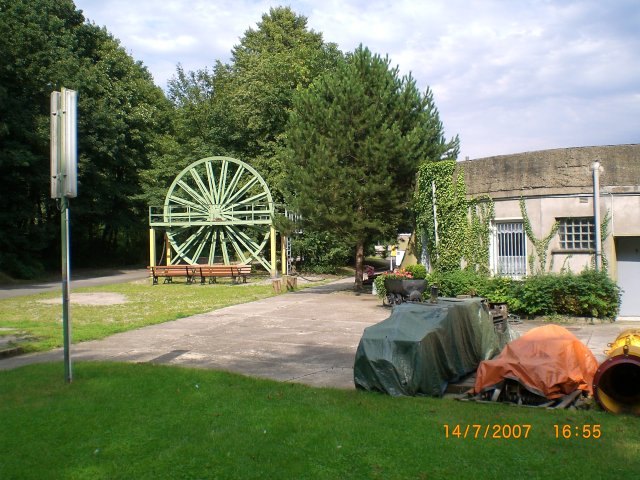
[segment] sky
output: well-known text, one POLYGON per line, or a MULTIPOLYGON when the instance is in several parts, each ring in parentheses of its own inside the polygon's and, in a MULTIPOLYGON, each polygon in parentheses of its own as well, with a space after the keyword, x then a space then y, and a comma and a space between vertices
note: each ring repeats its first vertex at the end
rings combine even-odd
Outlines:
POLYGON ((264 0, 75 0, 76 5, 90 22, 106 27, 135 60, 142 61, 162 89, 174 74, 179 63, 187 71, 211 68, 216 61, 229 62, 232 47, 273 7, 288 6, 308 19, 308 28, 323 34, 325 42, 334 42, 345 54, 362 44, 375 53, 389 56, 392 66, 398 66, 402 74, 411 74, 422 91, 431 87, 447 139, 459 134, 461 143, 459 160, 555 148, 640 143, 640 0, 343 0, 290 0, 286 3, 264 0))

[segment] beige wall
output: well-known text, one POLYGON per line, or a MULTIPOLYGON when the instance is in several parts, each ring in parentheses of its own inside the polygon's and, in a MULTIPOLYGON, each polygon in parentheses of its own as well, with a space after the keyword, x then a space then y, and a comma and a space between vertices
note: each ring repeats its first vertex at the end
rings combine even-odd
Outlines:
POLYGON ((611 227, 614 236, 640 236, 640 194, 636 195, 626 194, 610 194, 605 190, 601 196, 601 206, 608 208, 612 208, 613 214, 611 223, 611 227))
MULTIPOLYGON (((603 253, 609 261, 610 273, 616 280, 616 264, 614 242, 615 236, 640 236, 640 145, 619 145, 614 146, 567 148, 500 156, 460 162, 459 166, 463 168, 469 197, 491 196, 495 202, 495 217, 496 221, 522 219, 518 200, 525 197, 528 216, 537 239, 546 237, 557 217, 587 217, 593 215, 593 182, 592 163, 597 160, 601 165, 600 176, 601 220, 608 211, 611 218, 608 237, 603 241, 603 253)), ((565 267, 577 273, 592 263, 592 254, 586 253, 568 254, 559 250, 559 238, 556 234, 550 245, 548 255, 548 264, 553 258, 553 272, 565 267)), ((527 255, 534 253, 533 243, 527 240, 527 255)))
MULTIPOLYGON (((593 198, 583 195, 576 197, 558 197, 525 199, 527 214, 536 238, 541 239, 547 236, 550 232, 556 219, 562 217, 588 217, 593 215, 593 198)), ((556 234, 550 243, 547 256, 547 268, 557 273, 564 268, 578 273, 592 264, 593 253, 567 253, 560 250, 559 236, 556 234)), ((614 221, 623 215, 629 215, 631 198, 639 204, 635 209, 636 218, 640 215, 640 196, 614 199, 613 204, 614 208, 609 230, 610 234, 603 242, 603 252, 611 266, 615 266, 614 235, 612 229, 614 221)), ((519 199, 498 199, 495 203, 495 221, 514 220, 522 220, 519 199)), ((601 199, 601 219, 610 209, 610 199, 606 197, 601 199)), ((531 241, 527 240, 527 255, 533 254, 535 249, 531 241)), ((636 219, 635 230, 635 235, 640 235, 640 226, 636 219)), ((626 225, 624 230, 629 231, 633 230, 632 226, 626 225)), ((527 273, 531 275, 529 264, 527 260, 527 273)))

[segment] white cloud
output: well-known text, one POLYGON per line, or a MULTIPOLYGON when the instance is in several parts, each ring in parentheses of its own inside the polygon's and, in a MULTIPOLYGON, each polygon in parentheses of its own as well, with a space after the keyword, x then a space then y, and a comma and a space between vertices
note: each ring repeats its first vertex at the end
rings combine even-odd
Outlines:
MULTIPOLYGON (((361 43, 377 53, 389 55, 392 65, 399 65, 402 73, 411 72, 421 89, 431 87, 448 136, 460 134, 462 145, 461 156, 477 157, 556 147, 640 142, 640 4, 635 0, 518 1, 482 0, 395 0, 328 0, 322 3, 311 0, 292 0, 287 3, 297 12, 308 17, 310 28, 322 33, 325 41, 335 42, 344 51, 351 51, 361 43)), ((232 48, 248 28, 253 28, 275 3, 265 0, 164 0, 75 0, 88 18, 112 32, 136 60, 143 60, 160 86, 165 86, 179 62, 188 70, 210 67, 218 60, 228 61, 232 48)))
POLYGON ((133 46, 149 52, 162 53, 184 52, 199 43, 194 36, 188 35, 182 35, 174 37, 164 33, 160 33, 153 36, 146 36, 132 35, 133 46))

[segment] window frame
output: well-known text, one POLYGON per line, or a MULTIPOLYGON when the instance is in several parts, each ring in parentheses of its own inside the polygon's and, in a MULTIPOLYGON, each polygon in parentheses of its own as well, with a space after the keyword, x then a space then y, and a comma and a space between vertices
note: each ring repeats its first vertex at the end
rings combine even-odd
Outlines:
POLYGON ((559 250, 556 252, 577 253, 590 253, 595 251, 595 224, 593 216, 580 216, 578 217, 557 217, 555 220, 559 222, 558 231, 558 240, 559 250), (584 236, 588 237, 585 240, 584 236))
POLYGON ((524 220, 521 218, 492 219, 491 226, 490 259, 490 268, 493 275, 519 279, 527 275, 527 251, 528 247, 526 234, 524 228, 524 220), (504 255, 506 249, 518 254, 516 255, 504 255), (506 238, 507 244, 501 244, 506 238), (507 259, 507 263, 501 263, 507 259), (515 244, 516 239, 520 242, 515 244))

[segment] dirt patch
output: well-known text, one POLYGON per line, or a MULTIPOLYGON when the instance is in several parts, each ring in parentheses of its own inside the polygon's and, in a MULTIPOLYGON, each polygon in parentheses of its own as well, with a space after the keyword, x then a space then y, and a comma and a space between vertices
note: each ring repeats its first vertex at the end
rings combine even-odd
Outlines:
MULTIPOLYGON (((98 292, 94 293, 71 293, 70 298, 70 304, 97 306, 114 305, 127 303, 127 299, 125 295, 117 293, 103 292, 98 292)), ((55 299, 42 300, 41 303, 52 304, 62 304, 62 298, 53 298, 55 299)))

